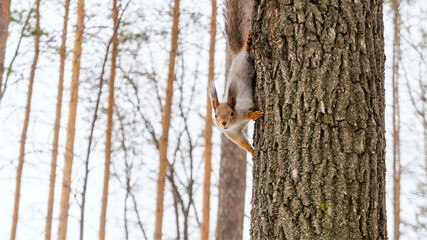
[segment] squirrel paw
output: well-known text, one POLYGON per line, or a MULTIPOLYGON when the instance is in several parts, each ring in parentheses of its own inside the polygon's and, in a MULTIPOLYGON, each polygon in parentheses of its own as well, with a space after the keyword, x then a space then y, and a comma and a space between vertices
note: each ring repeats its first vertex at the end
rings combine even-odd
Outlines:
POLYGON ((252 44, 252 36, 250 31, 249 29, 248 33, 246 41, 245 40, 244 50, 249 51, 250 51, 250 47, 252 44))
POLYGON ((263 116, 264 113, 259 111, 257 111, 247 110, 246 114, 249 119, 254 120, 255 120, 263 116))

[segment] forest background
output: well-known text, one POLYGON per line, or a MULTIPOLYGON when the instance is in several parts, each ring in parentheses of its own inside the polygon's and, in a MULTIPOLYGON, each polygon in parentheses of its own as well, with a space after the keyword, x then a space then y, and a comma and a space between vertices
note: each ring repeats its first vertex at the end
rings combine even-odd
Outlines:
MULTIPOLYGON (((162 133, 162 115, 167 79, 174 1, 128 1, 118 1, 118 15, 121 19, 118 31, 118 51, 114 93, 115 97, 112 134, 111 175, 108 196, 106 232, 106 239, 150 239, 154 235, 157 178, 159 161, 158 142, 162 133)), ((168 155, 169 162, 173 167, 173 172, 168 171, 164 202, 163 239, 189 238, 199 240, 203 203, 204 150, 205 144, 204 135, 206 108, 206 88, 208 83, 211 10, 211 1, 198 1, 182 0, 180 4, 180 20, 168 155)), ((103 187, 108 100, 108 82, 111 67, 110 44, 115 28, 112 11, 112 1, 86 0, 85 5, 85 27, 82 48, 79 92, 68 226, 68 239, 78 239, 82 231, 86 240, 98 238, 103 187), (90 147, 88 147, 101 78, 102 82, 100 99, 90 147), (82 192, 86 193, 84 231, 81 226, 82 192)), ((401 175, 400 179, 401 239, 425 239, 427 235, 427 127, 426 119, 427 85, 425 78, 427 71, 427 8, 424 0, 400 1, 400 51, 398 75, 399 83, 401 175)), ((61 38, 65 4, 61 1, 41 0, 40 5, 40 53, 36 69, 23 168, 17 239, 41 239, 45 237, 45 223, 48 199, 59 70, 61 38)), ((21 132, 24 121, 29 77, 34 54, 34 38, 39 32, 36 26, 36 6, 33 0, 12 1, 10 8, 11 15, 6 49, 0 109, 0 240, 9 238, 12 221, 21 132)), ((386 70, 387 208, 389 237, 393 239, 394 212, 393 189, 393 104, 392 66, 394 27, 392 1, 386 1, 384 7, 386 70)), ((63 109, 61 116, 54 204, 51 235, 55 240, 58 229, 68 114, 68 105, 70 98, 74 38, 77 21, 77 1, 71 0, 70 6, 64 79, 63 109)), ((218 1, 214 80, 221 95, 225 80, 226 44, 224 34, 223 1, 218 1)), ((213 131, 210 227, 210 237, 215 235, 218 201, 218 190, 220 166, 220 133, 215 127, 213 131)), ((249 239, 252 162, 247 158, 246 193, 243 238, 249 239)))

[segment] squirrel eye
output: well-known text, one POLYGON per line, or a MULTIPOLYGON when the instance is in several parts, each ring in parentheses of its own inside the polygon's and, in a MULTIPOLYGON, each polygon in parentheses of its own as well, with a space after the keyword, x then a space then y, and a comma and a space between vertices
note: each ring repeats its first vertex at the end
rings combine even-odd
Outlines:
POLYGON ((215 113, 215 118, 217 118, 217 115, 215 113))
POLYGON ((234 116, 234 112, 232 110, 231 115, 232 116, 234 116))

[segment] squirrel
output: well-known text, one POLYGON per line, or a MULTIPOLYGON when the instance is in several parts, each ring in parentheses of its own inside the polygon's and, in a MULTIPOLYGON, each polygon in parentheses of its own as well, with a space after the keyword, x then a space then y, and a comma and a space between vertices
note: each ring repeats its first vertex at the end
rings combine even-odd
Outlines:
POLYGON ((209 95, 215 115, 215 122, 217 127, 231 140, 239 146, 251 153, 252 157, 254 156, 254 149, 248 141, 242 130, 250 120, 255 120, 263 116, 263 112, 257 111, 253 99, 253 87, 252 82, 255 76, 255 70, 253 60, 250 54, 250 50, 252 38, 249 30, 245 41, 242 31, 245 27, 243 19, 245 15, 242 4, 239 0, 225 0, 226 9, 225 13, 226 25, 225 29, 228 45, 233 55, 232 60, 231 67, 229 72, 224 96, 226 101, 221 103, 219 102, 215 86, 211 83, 209 95))

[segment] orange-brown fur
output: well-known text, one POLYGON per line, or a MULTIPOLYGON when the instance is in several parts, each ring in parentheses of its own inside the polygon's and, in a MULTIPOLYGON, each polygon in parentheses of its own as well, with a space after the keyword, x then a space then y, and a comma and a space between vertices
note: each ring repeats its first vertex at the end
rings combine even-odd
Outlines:
POLYGON ((252 38, 251 33, 252 32, 248 31, 247 40, 246 38, 245 44, 243 48, 243 50, 250 51, 250 48, 252 44, 252 38))
POLYGON ((263 116, 263 112, 251 110, 249 108, 246 112, 246 115, 249 119, 254 120, 255 120, 263 116))

